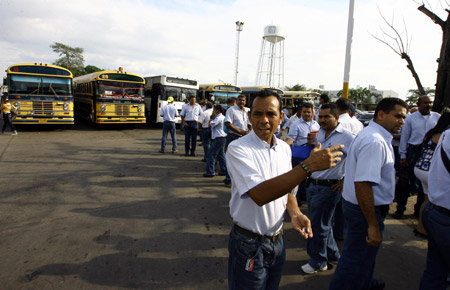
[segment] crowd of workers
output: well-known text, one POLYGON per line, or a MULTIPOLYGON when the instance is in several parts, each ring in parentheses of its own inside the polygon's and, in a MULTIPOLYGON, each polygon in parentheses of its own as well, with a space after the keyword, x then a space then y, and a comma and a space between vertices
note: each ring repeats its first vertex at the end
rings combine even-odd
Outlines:
MULTIPOLYGON (((316 113, 311 103, 303 103, 294 115, 288 118, 287 111, 283 110, 280 96, 272 92, 262 91, 251 102, 249 109, 244 95, 230 101, 226 108, 206 102, 202 108, 193 96, 180 112, 185 134, 185 156, 195 156, 197 135, 200 131, 206 164, 204 178, 216 176, 216 159, 219 165, 219 175, 225 176, 224 183, 231 188, 230 212, 233 222, 229 238, 229 258, 228 281, 230 289, 278 289, 286 254, 283 236, 283 221, 286 211, 290 216, 293 228, 307 240, 308 262, 300 267, 307 275, 327 270, 330 264, 337 265, 329 289, 383 289, 386 283, 373 277, 376 256, 383 239, 385 218, 393 201, 397 201, 397 210, 392 216, 402 219, 408 196, 418 194, 416 209, 419 223, 415 233, 428 239, 427 265, 421 280, 420 289, 445 289, 449 286, 450 254, 450 165, 448 159, 450 152, 450 113, 439 114, 431 111, 432 100, 426 95, 419 98, 417 112, 409 113, 407 103, 397 98, 386 98, 378 103, 373 119, 366 128, 352 114, 352 105, 344 98, 330 104, 327 94, 320 97, 321 104, 316 113), (298 208, 303 196, 307 199, 308 217, 298 208), (342 252, 337 248, 336 239, 345 240, 342 252), (280 139, 284 130, 289 130, 284 141, 280 139)), ((163 154, 168 130, 172 135, 172 152, 177 153, 174 122, 176 110, 163 108, 161 114, 164 118, 163 136, 161 150, 163 154)), ((169 98, 168 108, 173 101, 169 98)))

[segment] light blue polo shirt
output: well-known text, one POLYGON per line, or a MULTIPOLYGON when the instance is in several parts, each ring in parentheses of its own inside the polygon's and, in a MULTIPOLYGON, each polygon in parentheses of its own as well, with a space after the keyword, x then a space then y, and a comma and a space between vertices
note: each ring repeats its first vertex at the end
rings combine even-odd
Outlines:
POLYGON ((293 140, 293 145, 299 146, 303 145, 307 143, 307 138, 308 134, 312 131, 318 131, 320 128, 320 126, 316 121, 312 120, 310 122, 306 122, 303 118, 300 118, 291 125, 287 137, 293 140))
POLYGON ((441 148, 443 148, 448 158, 450 159, 450 129, 447 129, 441 136, 433 156, 431 162, 428 180, 429 190, 428 195, 430 202, 438 206, 443 207, 450 210, 450 175, 444 164, 442 159, 441 148))
POLYGON ((358 206, 355 190, 355 182, 370 182, 372 186, 375 206, 391 204, 394 198, 395 182, 394 155, 391 143, 392 139, 392 134, 377 123, 373 121, 357 135, 350 146, 345 166, 345 173, 343 193, 343 199, 358 206))
POLYGON ((345 147, 339 151, 344 153, 341 157, 341 161, 337 163, 337 166, 326 170, 313 172, 311 176, 314 179, 341 179, 344 175, 344 167, 349 148, 355 136, 350 131, 346 129, 339 123, 337 127, 333 130, 327 138, 325 139, 326 131, 321 128, 318 134, 317 141, 322 144, 322 149, 328 148, 335 145, 339 145, 343 144, 345 147))

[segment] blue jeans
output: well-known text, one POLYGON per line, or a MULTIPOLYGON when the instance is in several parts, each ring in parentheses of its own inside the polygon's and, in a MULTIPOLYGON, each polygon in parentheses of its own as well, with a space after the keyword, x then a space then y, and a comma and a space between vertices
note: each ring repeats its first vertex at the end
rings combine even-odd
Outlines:
POLYGON ((450 216, 447 215, 437 210, 435 206, 430 203, 427 203, 423 210, 422 219, 423 224, 427 232, 428 238, 428 246, 426 268, 423 274, 420 285, 420 290, 425 290, 440 289, 444 290, 449 288, 450 284, 447 280, 450 270, 450 216))
POLYGON ((197 142, 198 126, 197 122, 193 121, 187 121, 185 122, 189 125, 184 127, 185 137, 185 154, 188 155, 190 151, 190 155, 195 155, 196 143, 197 142))
POLYGON ((218 160, 220 168, 220 173, 227 173, 226 162, 224 150, 226 139, 224 138, 217 138, 212 140, 211 146, 209 150, 208 155, 206 159, 206 174, 210 175, 214 175, 215 173, 215 167, 216 159, 218 160))
MULTIPOLYGON (((338 203, 337 202, 336 209, 334 215, 333 233, 335 237, 339 238, 340 239, 344 239, 346 227, 345 226, 345 219, 343 214, 342 199, 341 197, 338 203)), ((341 195, 341 193, 338 194, 341 195)))
POLYGON ((310 184, 306 193, 308 209, 308 215, 310 219, 313 233, 313 238, 307 240, 307 252, 310 258, 308 263, 312 268, 317 269, 321 268, 327 265, 327 261, 337 261, 340 257, 339 250, 333 236, 332 223, 336 205, 341 198, 341 195, 337 192, 332 190, 331 186, 325 186, 310 184))
MULTIPOLYGON (((343 209, 346 225, 347 223, 347 234, 341 257, 331 281, 329 290, 353 290, 370 289, 376 281, 373 279, 373 275, 376 257, 379 247, 369 246, 366 242, 366 238, 368 234, 368 224, 359 206, 351 203, 343 199, 343 209)), ((376 206, 375 211, 379 225, 380 231, 383 238, 384 235, 384 221, 388 208, 387 206, 376 206)))
POLYGON ((211 128, 207 127, 208 128, 202 128, 202 138, 204 153, 204 158, 206 161, 211 144, 211 128))
POLYGON ((162 137, 161 144, 161 151, 165 151, 166 142, 167 138, 168 132, 170 132, 172 141, 172 151, 176 151, 177 149, 176 130, 175 122, 165 121, 164 120, 163 127, 162 137))
MULTIPOLYGON (((231 142, 240 138, 241 137, 235 134, 229 133, 228 132, 226 139, 226 143, 225 150, 226 150, 228 146, 231 142)), ((224 184, 231 184, 231 178, 227 172, 225 179, 223 180, 224 184)))
POLYGON ((286 256, 284 241, 282 237, 273 242, 265 238, 261 240, 249 238, 236 232, 233 228, 229 236, 229 242, 228 281, 229 289, 235 290, 240 289, 246 290, 259 289, 278 289, 281 278, 286 256), (249 272, 250 264, 254 265, 249 272))

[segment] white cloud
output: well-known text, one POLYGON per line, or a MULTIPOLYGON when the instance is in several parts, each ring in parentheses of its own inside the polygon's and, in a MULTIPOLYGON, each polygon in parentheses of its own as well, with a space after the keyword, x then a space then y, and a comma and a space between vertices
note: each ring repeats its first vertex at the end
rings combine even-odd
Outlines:
MULTIPOLYGON (((126 0, 72 1, 44 0, 0 1, 0 24, 2 28, 2 37, 0 43, 0 66, 2 71, 12 64, 23 62, 42 62, 51 63, 58 57, 48 46, 54 42, 60 42, 85 49, 85 63, 107 69, 114 69, 121 66, 126 70, 144 76, 164 74, 197 79, 204 83, 222 80, 232 83, 234 76, 236 34, 234 22, 238 20, 245 22, 240 38, 239 85, 254 85, 264 26, 271 24, 282 26, 286 34, 285 47, 285 85, 304 84, 311 87, 325 85, 326 89, 338 89, 342 87, 349 1, 337 0, 285 0, 275 1, 239 0, 231 1, 183 0, 174 1, 126 0)), ((414 81, 406 67, 406 62, 394 54, 390 49, 371 37, 369 33, 378 34, 382 21, 377 9, 377 4, 389 20, 394 14, 397 25, 402 26, 403 17, 412 37, 411 56, 425 86, 433 86, 436 78, 436 59, 439 53, 441 39, 440 28, 419 11, 415 3, 407 0, 357 0, 355 7, 355 21, 350 82, 350 87, 374 85, 380 89, 392 89, 403 95, 411 88, 416 87, 414 81)), ((438 13, 443 8, 433 6, 438 13)))

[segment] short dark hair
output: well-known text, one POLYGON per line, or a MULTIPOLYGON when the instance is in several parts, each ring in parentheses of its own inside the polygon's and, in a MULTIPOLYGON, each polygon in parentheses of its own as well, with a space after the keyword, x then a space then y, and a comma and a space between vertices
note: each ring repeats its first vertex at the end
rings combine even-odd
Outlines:
POLYGON ((309 102, 303 102, 300 107, 301 107, 301 109, 305 108, 309 108, 313 109, 314 107, 313 103, 309 102))
POLYGON ((246 96, 242 94, 239 94, 237 98, 243 98, 241 97, 246 98, 246 96))
POLYGON ((330 109, 330 113, 335 116, 338 116, 339 114, 338 108, 336 104, 332 103, 326 103, 321 106, 320 110, 325 109, 330 109))
POLYGON ((223 111, 223 107, 219 104, 215 104, 217 105, 214 105, 214 110, 221 111, 222 112, 223 111))
POLYGON ((227 104, 235 103, 236 102, 236 98, 235 97, 231 97, 227 99, 227 104))
POLYGON ((374 116, 374 120, 376 120, 378 113, 380 110, 387 114, 388 114, 394 109, 396 105, 399 105, 405 108, 406 110, 408 107, 408 106, 406 102, 398 98, 394 98, 390 97, 392 98, 385 98, 380 101, 377 106, 375 110, 374 116))
POLYGON ((320 98, 324 100, 325 103, 328 103, 329 101, 329 96, 326 94, 322 94, 321 93, 320 98))
POLYGON ((279 103, 279 107, 280 115, 282 112, 282 100, 280 95, 275 92, 271 90, 266 90, 264 89, 260 91, 255 95, 253 96, 252 97, 250 105, 250 112, 252 111, 253 103, 256 98, 264 98, 272 96, 276 97, 279 103))
POLYGON ((209 102, 206 103, 206 107, 208 108, 212 108, 213 106, 212 102, 207 101, 209 102))
POLYGON ((336 105, 339 110, 341 111, 348 112, 350 109, 350 102, 348 100, 341 97, 336 101, 336 105))

